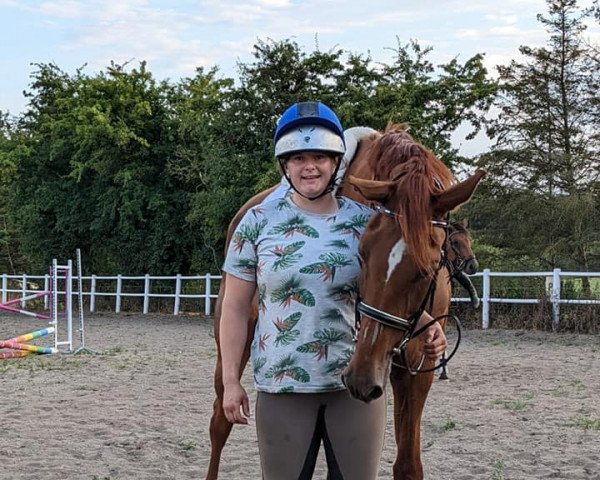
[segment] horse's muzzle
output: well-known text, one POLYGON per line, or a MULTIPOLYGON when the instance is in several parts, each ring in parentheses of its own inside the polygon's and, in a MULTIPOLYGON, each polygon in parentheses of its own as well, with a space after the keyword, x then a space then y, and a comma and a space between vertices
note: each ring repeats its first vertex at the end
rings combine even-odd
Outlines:
POLYGON ((344 384, 348 389, 350 395, 354 398, 362 401, 368 403, 380 397, 384 393, 384 389, 383 385, 379 385, 366 381, 363 377, 363 381, 356 381, 359 379, 350 372, 347 371, 342 374, 342 380, 344 384))
POLYGON ((477 261, 475 258, 471 257, 465 261, 465 265, 463 270, 466 274, 471 275, 475 274, 478 270, 479 266, 477 261))

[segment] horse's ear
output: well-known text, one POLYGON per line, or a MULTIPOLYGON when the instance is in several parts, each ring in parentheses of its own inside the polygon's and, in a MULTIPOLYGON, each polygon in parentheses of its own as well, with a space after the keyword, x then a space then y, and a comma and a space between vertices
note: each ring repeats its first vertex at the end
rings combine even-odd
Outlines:
POLYGON ((462 182, 454 185, 449 189, 434 197, 433 202, 433 213, 436 218, 449 212, 468 201, 472 195, 480 180, 482 179, 486 172, 479 168, 475 173, 462 182))
POLYGON ((355 187, 363 197, 368 200, 378 201, 381 202, 388 198, 394 190, 395 182, 391 181, 382 181, 363 179, 350 175, 347 180, 349 184, 355 187))
POLYGON ((463 218, 461 221, 462 228, 463 227, 466 231, 469 227, 469 220, 467 218, 463 218))

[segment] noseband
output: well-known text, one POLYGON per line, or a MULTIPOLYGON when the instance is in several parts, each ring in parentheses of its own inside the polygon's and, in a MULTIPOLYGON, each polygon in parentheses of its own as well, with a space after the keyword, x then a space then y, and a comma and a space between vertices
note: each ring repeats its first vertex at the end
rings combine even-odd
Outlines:
POLYGON ((475 258, 472 256, 466 258, 462 256, 460 251, 452 245, 452 237, 461 233, 467 233, 462 231, 455 226, 456 225, 451 223, 446 227, 449 229, 453 228, 453 231, 447 231, 446 243, 449 244, 456 257, 456 260, 452 262, 448 261, 447 264, 451 277, 454 277, 458 274, 463 271, 468 262, 475 258))
MULTIPOLYGON (((360 328, 361 316, 364 315, 381 324, 404 332, 404 337, 397 346, 393 349, 393 353, 402 357, 404 365, 394 364, 409 370, 412 375, 429 372, 445 366, 455 353, 460 342, 460 321, 454 316, 444 315, 434 318, 425 325, 417 330, 416 326, 421 316, 429 304, 430 311, 433 304, 438 275, 441 269, 448 266, 447 249, 450 225, 448 221, 430 220, 434 227, 443 228, 445 232, 445 238, 440 251, 440 260, 434 272, 427 291, 417 310, 406 319, 380 310, 362 301, 359 294, 356 302, 355 311, 355 317, 354 340, 357 341, 360 328), (423 354, 416 369, 411 368, 406 357, 406 347, 409 341, 418 336, 440 319, 453 317, 457 325, 458 340, 451 354, 440 362, 436 367, 422 370, 425 356, 423 354)), ((379 204, 371 206, 377 213, 393 218, 397 218, 399 214, 379 204)))

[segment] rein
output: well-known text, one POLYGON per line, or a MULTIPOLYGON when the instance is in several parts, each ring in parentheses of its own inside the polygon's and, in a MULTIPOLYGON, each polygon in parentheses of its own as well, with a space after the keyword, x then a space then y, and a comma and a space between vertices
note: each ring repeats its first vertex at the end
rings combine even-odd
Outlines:
MULTIPOLYGON (((404 332, 404 337, 393 350, 394 354, 401 356, 404 365, 393 362, 396 366, 408 369, 411 375, 429 372, 445 366, 454 355, 460 342, 461 334, 460 322, 456 316, 445 315, 434 318, 416 331, 417 322, 429 304, 429 311, 432 307, 439 272, 450 263, 447 258, 447 245, 450 237, 448 231, 451 224, 447 221, 430 220, 432 226, 445 229, 446 236, 440 251, 440 260, 434 272, 427 291, 418 309, 406 319, 380 310, 364 302, 358 296, 355 308, 355 319, 354 338, 356 342, 360 330, 361 316, 364 315, 381 324, 404 332), (436 367, 423 370, 421 368, 424 362, 425 356, 423 353, 416 369, 411 368, 406 357, 406 347, 409 341, 418 336, 426 330, 433 324, 443 318, 453 318, 457 324, 458 340, 451 354, 446 358, 442 359, 436 367)), ((399 214, 379 204, 375 204, 371 207, 378 213, 396 219, 399 214)))

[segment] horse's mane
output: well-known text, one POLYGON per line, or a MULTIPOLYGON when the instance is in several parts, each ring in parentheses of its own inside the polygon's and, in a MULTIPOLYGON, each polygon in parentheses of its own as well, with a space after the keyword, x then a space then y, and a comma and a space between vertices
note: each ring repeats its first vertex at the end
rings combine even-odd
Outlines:
POLYGON ((396 193, 389 198, 387 206, 399 213, 397 217, 408 249, 418 267, 424 271, 431 271, 428 250, 432 241, 431 210, 431 197, 449 188, 455 181, 451 171, 423 145, 415 141, 408 132, 405 124, 388 124, 384 132, 371 147, 371 164, 374 168, 376 180, 392 180, 397 181, 396 193))

